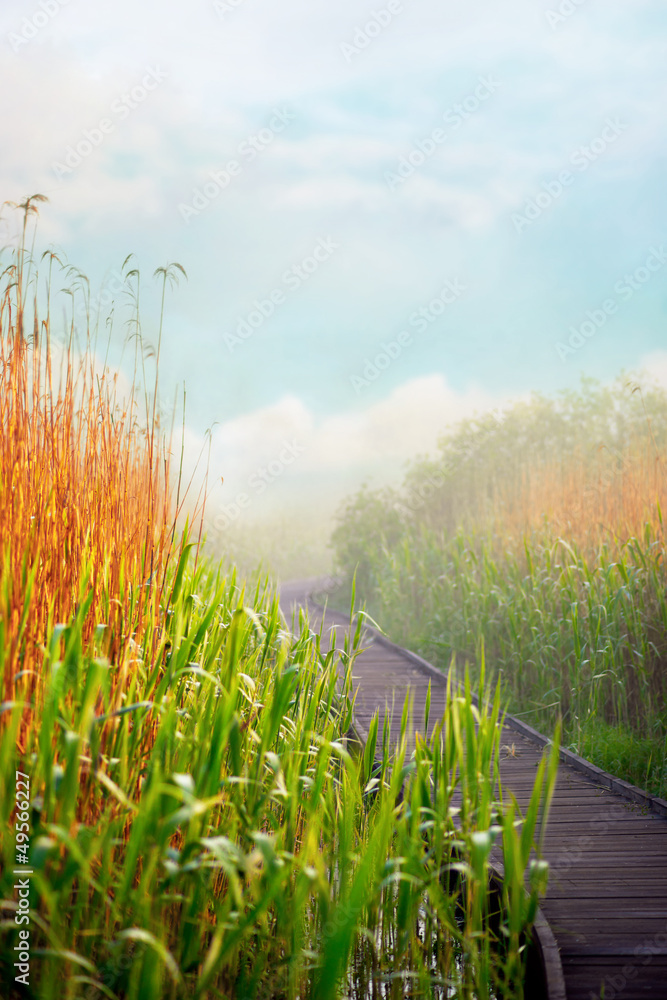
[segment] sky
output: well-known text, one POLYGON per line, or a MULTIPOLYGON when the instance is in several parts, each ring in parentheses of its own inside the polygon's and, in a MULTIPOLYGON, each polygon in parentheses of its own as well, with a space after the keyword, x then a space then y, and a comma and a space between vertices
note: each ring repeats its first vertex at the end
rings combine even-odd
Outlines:
MULTIPOLYGON (((189 276, 167 291, 160 365, 163 406, 186 389, 187 463, 210 441, 212 494, 208 512, 222 533, 233 521, 300 502, 327 511, 364 479, 377 484, 397 478, 410 458, 433 450, 439 437, 454 421, 537 391, 552 393, 577 384, 583 373, 609 382, 623 370, 648 370, 667 383, 667 197, 666 193, 667 11, 659 0, 378 0, 373 3, 344 0, 197 0, 188 4, 171 0, 3 0, 0 16, 0 84, 4 93, 0 201, 19 201, 36 192, 49 196, 39 220, 39 247, 54 246, 89 277, 102 330, 113 311, 109 359, 122 368, 129 358, 121 316, 128 303, 122 262, 141 271, 144 337, 156 343, 160 287, 151 275, 159 267, 177 261, 189 276)), ((0 235, 10 240, 15 218, 4 209, 0 235)))

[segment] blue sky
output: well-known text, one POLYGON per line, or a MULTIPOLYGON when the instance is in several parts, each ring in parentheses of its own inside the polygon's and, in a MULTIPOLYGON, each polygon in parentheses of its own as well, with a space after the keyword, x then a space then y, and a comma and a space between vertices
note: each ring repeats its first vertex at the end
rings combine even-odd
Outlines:
MULTIPOLYGON (((576 383, 583 372, 608 381, 625 368, 649 367, 659 379, 666 377, 667 246, 667 130, 667 12, 658 0, 509 0, 352 2, 241 0, 216 2, 5 0, 0 14, 1 78, 5 100, 0 177, 3 200, 43 191, 50 199, 39 224, 42 244, 56 243, 90 277, 96 292, 110 284, 131 251, 144 275, 147 337, 154 336, 157 304, 149 276, 158 265, 179 260, 190 278, 169 296, 162 365, 164 399, 185 379, 188 396, 188 449, 194 454, 212 427, 212 465, 226 482, 213 499, 213 510, 227 509, 244 492, 256 511, 291 501, 295 492, 327 506, 366 476, 377 482, 396 476, 410 456, 431 449, 448 422, 535 390, 553 391, 576 383), (268 461, 277 473, 260 494, 249 478, 268 461), (298 454, 278 473, 287 442, 298 454)), ((111 358, 120 359, 123 329, 116 323, 111 358)))

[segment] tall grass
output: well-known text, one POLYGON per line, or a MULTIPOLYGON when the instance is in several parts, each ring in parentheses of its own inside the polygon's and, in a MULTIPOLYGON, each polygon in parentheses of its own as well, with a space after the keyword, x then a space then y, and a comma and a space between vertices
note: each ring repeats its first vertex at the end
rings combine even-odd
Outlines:
POLYGON ((392 996, 520 997, 524 957, 522 949, 543 884, 541 867, 533 866, 529 894, 524 890, 541 796, 550 794, 554 776, 540 771, 522 837, 511 805, 502 802, 497 775, 500 736, 498 695, 478 712, 468 691, 451 699, 432 739, 406 757, 407 714, 397 751, 374 744, 358 757, 346 740, 351 714, 351 649, 325 652, 304 619, 298 634, 286 633, 275 598, 261 586, 246 594, 237 582, 201 567, 174 587, 156 661, 147 658, 148 642, 137 651, 130 670, 82 648, 81 616, 53 638, 43 667, 48 694, 39 727, 30 730, 25 755, 17 759, 15 742, 20 710, 6 711, 0 744, 3 874, 0 878, 3 994, 11 996, 14 911, 13 785, 16 767, 30 774, 34 796, 31 813, 33 995, 45 1000, 103 997, 318 998, 392 996), (498 903, 489 894, 490 856, 494 843, 503 843, 508 865, 498 903), (124 692, 118 708, 110 692, 124 670, 124 692))
MULTIPOLYGON (((352 741, 354 636, 332 651, 303 615, 290 627, 280 614, 277 597, 262 580, 250 585, 195 557, 199 547, 186 530, 176 545, 177 501, 171 481, 168 448, 159 427, 155 382, 140 404, 135 391, 123 392, 89 354, 74 353, 75 321, 65 329, 62 370, 57 372, 48 283, 45 302, 38 296, 39 271, 26 243, 38 200, 24 202, 21 235, 7 269, 0 318, 2 444, 1 467, 0 674, 4 699, 0 706, 0 978, 2 995, 54 1000, 143 1000, 147 997, 323 1000, 351 996, 521 997, 526 944, 546 875, 533 839, 539 812, 547 812, 555 778, 555 755, 539 769, 531 805, 520 824, 498 781, 500 700, 481 686, 478 709, 469 686, 450 698, 432 737, 408 756, 409 703, 397 747, 377 716, 361 753, 352 741), (16 984, 16 870, 30 872, 30 984, 16 984), (507 865, 497 895, 488 889, 493 844, 502 845, 507 865), (30 807, 16 805, 16 772, 30 776, 30 807)), ((163 294, 175 271, 159 268, 163 294)), ((58 259, 46 257, 49 276, 58 259)))
POLYGON ((103 624, 106 631, 105 647, 113 657, 120 657, 130 641, 141 636, 163 594, 169 557, 174 547, 173 487, 169 448, 155 418, 156 384, 152 400, 141 400, 133 380, 129 386, 119 386, 119 373, 102 366, 93 353, 89 317, 76 326, 73 294, 70 320, 53 335, 52 318, 63 268, 54 251, 35 261, 30 248, 31 225, 42 197, 36 196, 20 206, 23 217, 19 239, 0 276, 0 425, 3 431, 0 440, 0 649, 4 699, 38 697, 46 637, 58 623, 68 622, 89 593, 84 640, 103 624))
POLYGON ((592 387, 559 414, 565 429, 553 433, 554 411, 521 407, 497 428, 483 420, 473 433, 464 427, 465 450, 459 437, 444 443, 445 473, 437 486, 437 463, 412 470, 403 494, 361 495, 349 504, 337 532, 339 560, 348 572, 359 562, 371 611, 400 640, 447 667, 453 653, 460 664, 479 662, 483 648, 492 671, 502 678, 511 710, 548 733, 561 715, 568 744, 604 768, 660 794, 667 793, 667 674, 667 612, 663 510, 667 483, 664 464, 666 398, 656 390, 641 396, 630 388, 614 397, 592 387), (598 439, 586 441, 585 413, 594 413, 598 439), (506 473, 496 463, 499 447, 506 448, 506 473), (459 483, 467 502, 465 513, 457 507, 459 483), (572 424, 581 438, 572 441, 572 424), (450 461, 458 449, 459 463, 450 461))

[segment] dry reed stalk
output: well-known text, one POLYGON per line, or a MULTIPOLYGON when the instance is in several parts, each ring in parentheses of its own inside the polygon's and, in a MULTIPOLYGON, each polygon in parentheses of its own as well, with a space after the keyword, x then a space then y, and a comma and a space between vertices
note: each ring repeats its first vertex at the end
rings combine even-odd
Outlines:
POLYGON ((84 637, 89 641, 98 625, 105 625, 104 653, 114 662, 121 662, 131 640, 140 641, 148 627, 155 625, 166 577, 167 563, 174 544, 175 515, 169 451, 153 411, 140 421, 134 387, 121 402, 117 374, 97 368, 90 348, 79 356, 71 341, 58 351, 51 336, 50 297, 46 307, 37 302, 38 272, 27 268, 26 223, 37 212, 33 198, 20 206, 24 212, 23 234, 12 264, 4 270, 0 302, 0 602, 3 699, 29 701, 37 695, 44 644, 54 625, 70 621, 88 598, 84 637))
POLYGON ((651 525, 655 537, 662 537, 662 512, 667 501, 667 479, 663 459, 649 443, 645 448, 613 456, 605 449, 600 449, 595 465, 574 455, 567 463, 547 463, 538 470, 524 469, 519 484, 496 483, 494 487, 495 520, 498 529, 518 540, 526 533, 538 532, 545 522, 549 524, 551 533, 556 532, 586 550, 596 549, 604 541, 616 547, 633 537, 643 537, 646 524, 651 525))

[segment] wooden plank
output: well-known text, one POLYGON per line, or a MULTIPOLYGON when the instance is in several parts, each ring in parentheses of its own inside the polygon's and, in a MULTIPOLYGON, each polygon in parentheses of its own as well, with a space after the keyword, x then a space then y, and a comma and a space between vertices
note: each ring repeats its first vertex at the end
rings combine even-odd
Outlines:
MULTIPOLYGON (((659 811, 666 806, 569 754, 563 756, 545 837, 545 856, 552 865, 551 883, 542 907, 560 948, 568 1000, 591 1000, 604 982, 607 998, 612 996, 625 966, 637 970, 626 977, 621 1000, 667 996, 667 821, 659 811), (654 944, 645 966, 646 948, 654 944)), ((430 731, 445 709, 446 675, 419 658, 367 630, 363 639, 368 648, 357 657, 353 670, 358 685, 357 718, 366 727, 377 709, 388 712, 393 732, 399 726, 406 692, 413 696, 412 724, 417 732, 422 724, 427 687, 431 685, 430 731)), ((508 718, 501 735, 500 777, 504 788, 513 792, 523 809, 529 799, 546 740, 520 720, 508 718)), ((324 621, 333 641, 340 641, 348 622, 344 616, 327 610, 324 621)), ((300 599, 293 587, 289 600, 300 599)), ((551 949, 558 964, 556 946, 551 949)))
POLYGON ((608 883, 612 885, 639 885, 644 883, 651 884, 664 884, 667 890, 667 878, 664 870, 660 872, 659 878, 653 878, 654 868, 638 864, 630 866, 621 872, 614 872, 607 861, 597 867, 581 865, 575 873, 553 873, 551 882, 556 885, 576 884, 583 885, 590 881, 604 886, 608 883))
MULTIPOLYGON (((639 926, 643 921, 662 920, 667 926, 667 902, 663 899, 629 897, 622 900, 618 900, 601 897, 585 898, 553 899, 547 896, 543 903, 544 911, 550 921, 562 922, 564 916, 573 916, 576 924, 583 921, 604 920, 606 925, 613 927, 613 921, 633 922, 639 926)), ((588 923, 589 928, 594 925, 588 923)))
POLYGON ((555 884, 551 879, 546 898, 550 900, 571 899, 595 899, 610 898, 617 901, 635 899, 639 895, 643 900, 652 899, 660 899, 665 900, 667 896, 667 879, 661 879, 658 883, 647 881, 636 882, 628 880, 625 884, 610 880, 603 883, 595 880, 590 880, 586 882, 578 882, 571 880, 566 884, 555 884))
POLYGON ((611 937, 608 943, 604 943, 604 938, 579 945, 568 944, 568 960, 583 962, 585 960, 592 964, 600 964, 611 958, 610 965, 616 960, 632 958, 642 965, 652 963, 659 958, 667 962, 667 947, 662 947, 654 943, 651 938, 647 939, 639 935, 634 935, 635 941, 619 937, 616 941, 611 937), (646 961, 650 958, 651 962, 646 961))

